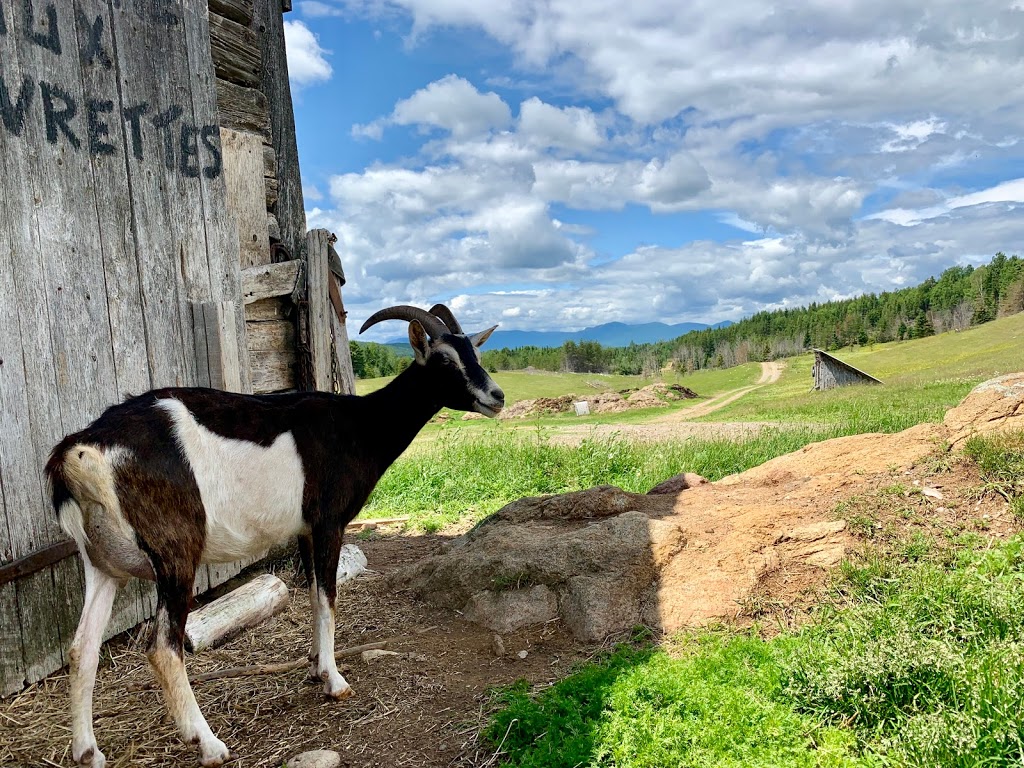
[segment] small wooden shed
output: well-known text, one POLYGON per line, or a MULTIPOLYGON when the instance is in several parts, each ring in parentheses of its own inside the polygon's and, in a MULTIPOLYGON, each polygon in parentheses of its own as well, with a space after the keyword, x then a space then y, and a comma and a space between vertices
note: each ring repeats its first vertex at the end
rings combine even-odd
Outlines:
POLYGON ((814 349, 815 359, 812 372, 814 383, 813 390, 826 390, 851 384, 866 383, 882 384, 880 380, 842 361, 822 349, 814 349))
MULTIPOLYGON (((353 384, 340 288, 345 279, 329 231, 306 231, 284 40, 283 16, 291 0, 0 0, 0 695, 9 694, 63 666, 84 594, 80 562, 55 519, 42 471, 48 452, 64 435, 82 428, 111 404, 157 386, 202 385, 246 392, 316 389, 351 392, 353 384)), ((121 632, 150 616, 156 602, 153 585, 135 583, 120 592, 107 634, 121 632)), ((224 581, 243 565, 204 568, 197 578, 197 592, 224 581)))

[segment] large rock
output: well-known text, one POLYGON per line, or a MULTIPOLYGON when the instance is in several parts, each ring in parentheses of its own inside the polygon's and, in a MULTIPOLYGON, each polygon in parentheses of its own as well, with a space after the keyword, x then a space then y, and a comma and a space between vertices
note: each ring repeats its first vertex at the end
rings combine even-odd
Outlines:
POLYGON ((959 447, 972 436, 1000 431, 1024 429, 1024 373, 1013 373, 987 381, 979 385, 956 407, 947 412, 943 423, 949 431, 949 443, 955 447, 959 447))

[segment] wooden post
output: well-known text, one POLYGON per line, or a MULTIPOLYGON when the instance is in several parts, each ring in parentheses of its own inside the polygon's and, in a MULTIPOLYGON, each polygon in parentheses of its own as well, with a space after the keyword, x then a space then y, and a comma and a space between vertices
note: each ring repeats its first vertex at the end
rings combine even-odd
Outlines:
POLYGON ((329 268, 330 243, 331 233, 325 229, 315 229, 308 232, 306 246, 307 266, 306 275, 307 293, 306 344, 309 356, 309 380, 304 383, 307 388, 323 391, 334 391, 333 386, 331 340, 331 315, 333 311, 330 301, 329 279, 331 275, 329 268))

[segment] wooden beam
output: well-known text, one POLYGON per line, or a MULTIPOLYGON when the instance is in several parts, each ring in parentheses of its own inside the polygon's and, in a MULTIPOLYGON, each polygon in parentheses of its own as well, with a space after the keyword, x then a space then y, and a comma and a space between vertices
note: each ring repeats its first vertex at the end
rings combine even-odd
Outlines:
POLYGON ((209 9, 212 13, 216 13, 237 23, 249 26, 253 19, 253 0, 209 0, 209 9))
POLYGON ((271 130, 270 113, 266 96, 258 89, 234 84, 218 78, 216 82, 217 102, 221 126, 237 130, 253 132, 269 139, 271 130))
POLYGON ((215 14, 210 14, 209 21, 211 41, 211 52, 217 77, 241 86, 258 87, 260 83, 261 63, 261 55, 258 38, 255 32, 247 26, 215 14))
POLYGON ((39 571, 77 553, 78 549, 76 543, 72 540, 66 540, 61 542, 48 546, 5 564, 0 565, 0 586, 4 585, 39 571))
POLYGON ((252 267, 242 270, 242 295, 244 303, 248 305, 263 299, 291 295, 299 280, 302 268, 302 262, 296 259, 274 264, 266 264, 252 267))

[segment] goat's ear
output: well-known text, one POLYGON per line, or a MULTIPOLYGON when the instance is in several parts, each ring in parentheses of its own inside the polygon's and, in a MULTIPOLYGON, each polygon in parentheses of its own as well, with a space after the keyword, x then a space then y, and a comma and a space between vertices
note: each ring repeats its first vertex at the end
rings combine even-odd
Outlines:
POLYGON ((414 352, 416 363, 423 365, 429 356, 430 346, 428 335, 422 325, 416 319, 409 322, 409 340, 414 352))
POLYGON ((486 330, 472 335, 469 338, 474 347, 480 348, 487 340, 498 326, 496 325, 486 330))

